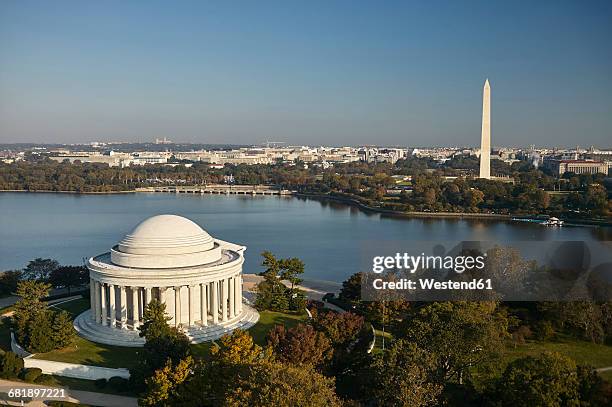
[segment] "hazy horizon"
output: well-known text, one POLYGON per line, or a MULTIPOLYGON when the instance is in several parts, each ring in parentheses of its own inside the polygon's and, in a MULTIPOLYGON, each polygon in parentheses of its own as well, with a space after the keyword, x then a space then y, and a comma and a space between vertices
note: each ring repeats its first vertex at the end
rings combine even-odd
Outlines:
POLYGON ((259 145, 269 139, 293 145, 319 145, 478 146, 480 139, 481 99, 484 80, 490 78, 492 100, 492 146, 572 146, 610 148, 612 127, 612 3, 555 1, 498 3, 475 1, 357 3, 353 2, 310 2, 306 4, 282 2, 217 4, 197 2, 131 2, 24 1, 0 3, 0 143, 86 143, 96 141, 148 142, 163 137, 182 143, 259 145))

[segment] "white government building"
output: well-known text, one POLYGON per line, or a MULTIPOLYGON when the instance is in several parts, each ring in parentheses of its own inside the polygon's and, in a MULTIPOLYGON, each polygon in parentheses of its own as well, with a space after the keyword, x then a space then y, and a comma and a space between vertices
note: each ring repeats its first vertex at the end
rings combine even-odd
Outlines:
POLYGON ((174 215, 158 215, 147 219, 141 223, 108 252, 89 259, 87 265, 89 269, 91 308, 75 318, 74 326, 81 336, 96 342, 124 346, 142 346, 145 340, 139 337, 138 325, 142 324, 144 308, 153 298, 165 303, 170 325, 175 326, 184 331, 193 343, 213 340, 237 328, 247 329, 258 321, 259 315, 254 309, 243 303, 242 288, 242 268, 246 247, 213 238, 197 224, 186 218, 174 215))

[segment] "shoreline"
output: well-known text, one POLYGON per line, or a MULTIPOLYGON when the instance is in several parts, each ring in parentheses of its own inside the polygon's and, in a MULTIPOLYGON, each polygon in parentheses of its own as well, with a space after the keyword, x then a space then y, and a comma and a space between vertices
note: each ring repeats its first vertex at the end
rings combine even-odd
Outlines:
MULTIPOLYGON (((321 301, 323 296, 327 293, 333 293, 338 294, 342 287, 342 283, 320 280, 311 280, 305 279, 302 283, 295 286, 305 292, 307 298, 321 301)), ((243 273, 243 286, 245 291, 252 293, 256 284, 263 280, 263 277, 256 274, 248 273, 243 273)), ((286 281, 285 285, 289 285, 286 281)))
MULTIPOLYGON (((383 214, 395 217, 408 218, 437 219, 487 219, 501 221, 510 221, 516 217, 528 217, 534 215, 522 214, 502 214, 459 212, 424 212, 412 211, 408 212, 372 207, 352 198, 322 194, 314 194, 293 192, 287 196, 291 196, 316 200, 324 200, 338 202, 349 206, 356 207, 365 212, 383 214)), ((101 192, 95 191, 77 192, 79 191, 29 190, 0 190, 0 193, 7 193, 11 192, 20 193, 50 193, 84 195, 103 195, 150 193, 152 191, 140 191, 136 189, 135 190, 115 191, 107 191, 101 192)), ((593 219, 578 219, 570 218, 565 220, 569 225, 582 226, 608 227, 612 226, 612 221, 593 219)))
MULTIPOLYGON (((293 196, 317 200, 325 200, 337 202, 356 207, 365 212, 385 214, 395 217, 407 218, 452 219, 488 219, 500 221, 512 221, 513 218, 534 216, 526 214, 498 214, 480 213, 458 212, 415 212, 417 211, 406 212, 372 207, 364 204, 355 199, 330 195, 298 193, 294 193, 293 196)), ((570 218, 565 220, 569 226, 585 226, 608 227, 612 226, 612 221, 599 220, 595 219, 578 219, 570 218)))

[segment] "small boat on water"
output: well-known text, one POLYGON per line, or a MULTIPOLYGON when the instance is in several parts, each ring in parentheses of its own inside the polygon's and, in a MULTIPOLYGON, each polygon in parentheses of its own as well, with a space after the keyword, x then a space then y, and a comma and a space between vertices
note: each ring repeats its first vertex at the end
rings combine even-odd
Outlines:
POLYGON ((546 222, 540 223, 544 226, 559 227, 563 226, 564 221, 561 220, 555 217, 552 217, 545 221, 546 222))
POLYGON ((548 217, 544 218, 539 216, 537 217, 515 218, 511 219, 516 222, 521 222, 534 223, 540 225, 554 227, 559 227, 563 226, 564 222, 558 218, 554 217, 548 217))

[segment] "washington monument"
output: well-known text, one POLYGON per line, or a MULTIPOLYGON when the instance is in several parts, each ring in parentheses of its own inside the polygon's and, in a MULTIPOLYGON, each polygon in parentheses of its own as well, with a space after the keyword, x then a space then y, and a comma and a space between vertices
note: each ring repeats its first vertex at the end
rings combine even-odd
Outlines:
POLYGON ((480 172, 479 177, 481 178, 490 179, 490 148, 491 140, 490 117, 490 87, 488 79, 486 79, 483 91, 483 102, 482 125, 480 157, 480 172))

